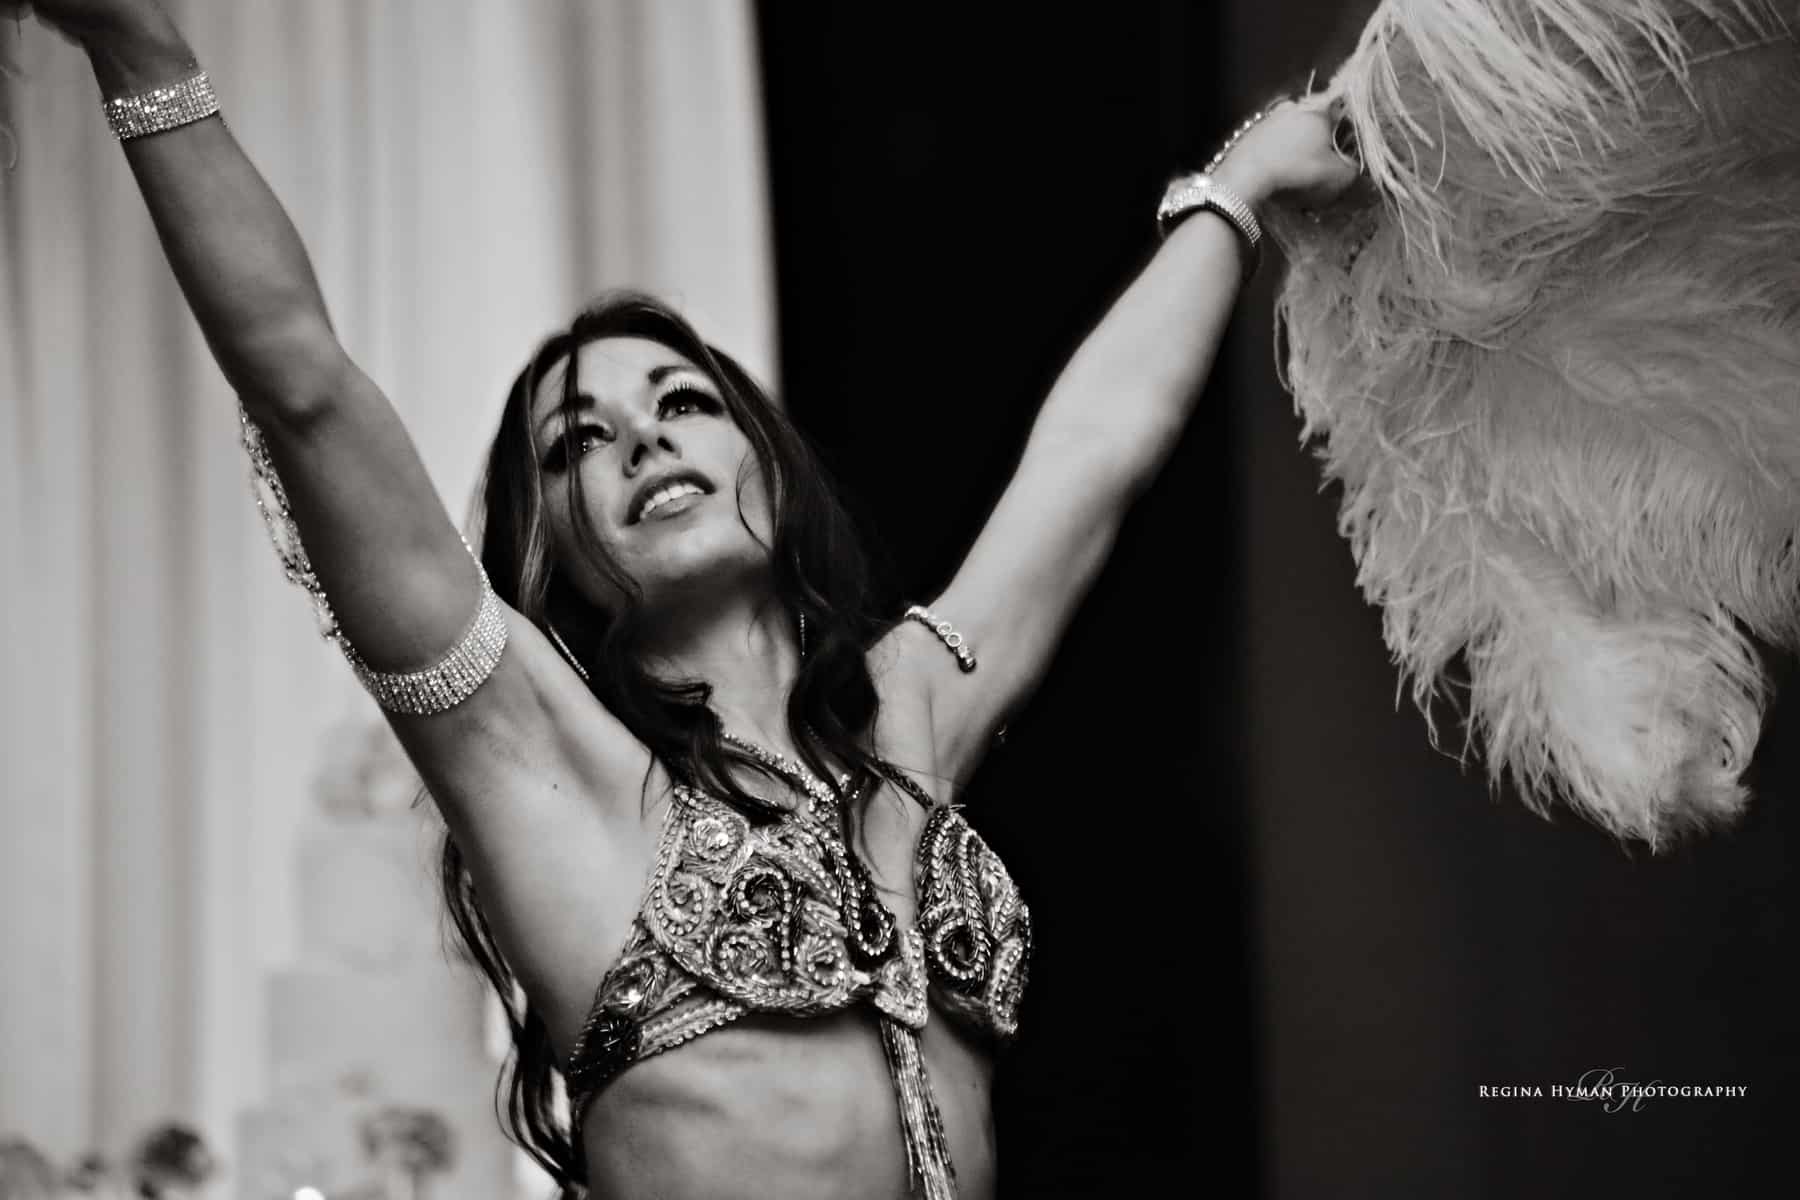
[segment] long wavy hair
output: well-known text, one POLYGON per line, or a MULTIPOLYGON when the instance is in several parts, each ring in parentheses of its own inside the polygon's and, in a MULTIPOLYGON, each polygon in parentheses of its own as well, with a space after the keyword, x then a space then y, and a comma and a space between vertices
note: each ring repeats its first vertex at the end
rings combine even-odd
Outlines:
MULTIPOLYGON (((582 596, 554 555, 543 501, 548 478, 537 463, 530 418, 533 398, 553 370, 564 364, 562 400, 572 413, 579 389, 578 350, 595 339, 625 336, 653 339, 687 358, 709 378, 755 454, 737 483, 740 519, 745 488, 767 487, 773 521, 770 561, 774 598, 797 624, 804 617, 806 651, 786 706, 790 737, 812 772, 835 783, 834 762, 861 781, 880 769, 869 742, 879 703, 864 652, 893 620, 880 618, 871 573, 852 520, 815 452, 767 394, 733 358, 706 343, 672 308, 640 292, 611 293, 580 312, 569 327, 544 340, 513 383, 488 458, 478 515, 481 559, 499 596, 547 634, 553 629, 584 668, 594 697, 641 741, 674 780, 709 791, 757 822, 773 820, 779 812, 745 791, 732 777, 732 766, 768 773, 767 768, 725 742, 704 681, 666 681, 648 672, 639 653, 645 610, 641 591, 608 552, 589 519, 579 471, 562 472, 582 551, 622 599, 615 610, 598 608, 582 596)), ((493 937, 460 846, 446 834, 440 876, 449 915, 461 942, 501 999, 513 1046, 496 1088, 502 1126, 557 1182, 565 1199, 583 1195, 588 1173, 580 1141, 556 1111, 562 1082, 543 1018, 529 1001, 493 937)), ((577 422, 570 420, 563 436, 572 443, 577 422)))

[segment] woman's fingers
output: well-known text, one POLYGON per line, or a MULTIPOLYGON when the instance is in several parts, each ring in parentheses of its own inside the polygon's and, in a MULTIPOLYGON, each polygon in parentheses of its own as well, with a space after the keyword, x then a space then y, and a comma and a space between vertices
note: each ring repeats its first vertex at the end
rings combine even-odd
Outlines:
POLYGON ((1332 142, 1334 150, 1343 158, 1356 164, 1360 170, 1360 155, 1357 145, 1354 125, 1349 117, 1347 108, 1340 97, 1332 101, 1326 112, 1332 122, 1332 142))

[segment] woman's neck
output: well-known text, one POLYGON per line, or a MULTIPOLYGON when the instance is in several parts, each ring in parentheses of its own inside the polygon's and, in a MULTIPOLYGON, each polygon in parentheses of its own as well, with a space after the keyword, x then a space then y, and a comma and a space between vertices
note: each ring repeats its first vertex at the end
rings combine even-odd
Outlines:
POLYGON ((732 595, 725 603, 714 602, 688 610, 662 606, 653 640, 645 648, 651 672, 670 681, 701 680, 711 688, 711 705, 728 731, 784 754, 790 749, 785 707, 800 664, 798 634, 792 615, 773 593, 732 595))

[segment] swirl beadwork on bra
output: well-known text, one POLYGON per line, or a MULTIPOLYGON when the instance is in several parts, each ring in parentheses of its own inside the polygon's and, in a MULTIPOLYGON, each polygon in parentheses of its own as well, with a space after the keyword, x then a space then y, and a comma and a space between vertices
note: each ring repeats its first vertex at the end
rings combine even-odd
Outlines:
POLYGON ((933 1000, 949 1017, 1002 1043, 1013 1038, 1029 963, 1031 936, 1029 912, 1001 861, 953 806, 938 805, 896 770, 889 778, 930 809, 913 857, 917 924, 901 931, 876 897, 863 863, 845 844, 839 804, 829 795, 806 797, 795 811, 768 824, 755 824, 727 804, 694 788, 676 786, 645 896, 622 953, 600 984, 565 1074, 577 1121, 591 1097, 634 1062, 684 1043, 754 1011, 812 1017, 864 1002, 912 1030, 924 1027, 933 1000))

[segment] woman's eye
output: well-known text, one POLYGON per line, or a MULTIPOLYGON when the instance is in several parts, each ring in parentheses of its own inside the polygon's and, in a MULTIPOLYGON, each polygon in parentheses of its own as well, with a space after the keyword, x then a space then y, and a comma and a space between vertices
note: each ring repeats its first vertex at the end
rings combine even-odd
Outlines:
POLYGON ((713 412, 718 410, 719 404, 713 397, 691 385, 684 385, 675 388, 663 394, 658 401, 658 416, 663 419, 695 412, 713 412))
POLYGON ((562 470, 569 464, 571 452, 578 458, 609 441, 611 437, 599 426, 585 425, 576 429, 573 433, 558 437, 547 452, 543 464, 545 470, 555 472, 562 470))

